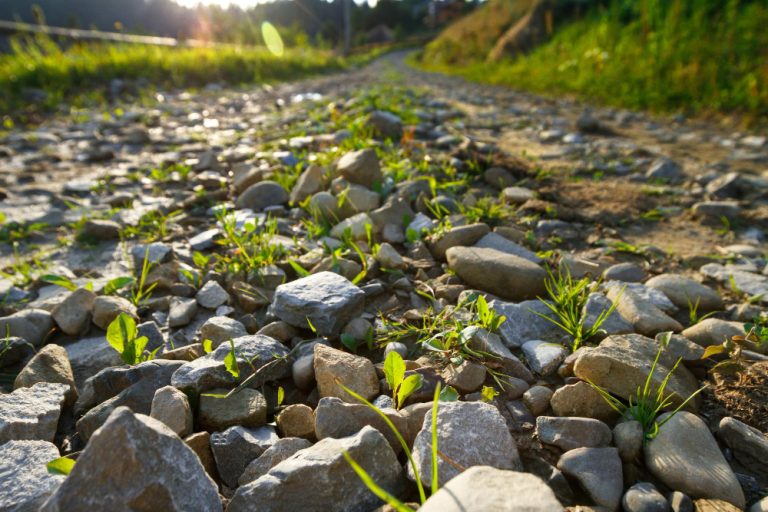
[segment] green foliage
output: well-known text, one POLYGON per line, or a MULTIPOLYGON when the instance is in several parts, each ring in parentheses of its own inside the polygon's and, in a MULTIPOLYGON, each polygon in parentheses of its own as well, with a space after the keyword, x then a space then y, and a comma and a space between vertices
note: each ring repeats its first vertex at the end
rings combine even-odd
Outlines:
POLYGON ((137 307, 144 304, 151 296, 154 289, 157 285, 157 283, 153 283, 149 286, 146 282, 150 271, 151 265, 149 261, 149 246, 146 246, 145 253, 142 263, 142 267, 137 281, 132 279, 134 283, 130 293, 130 301, 137 307))
POLYGON ((46 468, 49 473, 56 475, 62 475, 66 476, 71 472, 75 465, 75 460, 67 457, 60 457, 51 461, 46 464, 46 468))
POLYGON ((384 372, 386 380, 392 392, 392 399, 396 409, 400 409, 404 404, 406 399, 414 392, 421 388, 423 381, 423 376, 417 372, 405 378, 406 367, 404 362, 399 353, 392 351, 388 354, 384 364, 384 372))
POLYGON ((72 280, 64 276, 51 274, 47 274, 42 276, 41 276, 40 280, 44 282, 64 288, 70 291, 75 291, 78 287, 72 280))
POLYGON ((17 286, 24 287, 32 284, 35 280, 47 267, 47 263, 42 258, 40 253, 33 253, 29 256, 21 257, 19 250, 19 242, 13 242, 13 258, 10 265, 0 270, 0 276, 4 277, 10 280, 17 286))
POLYGON ((740 374, 747 368, 747 363, 746 358, 743 353, 743 349, 762 351, 768 346, 768 326, 766 326, 764 319, 760 318, 752 322, 744 324, 743 328, 745 333, 743 336, 735 336, 725 340, 721 345, 713 345, 706 347, 701 359, 704 360, 721 355, 726 355, 727 358, 716 363, 712 368, 713 373, 729 374, 740 374))
POLYGON ((236 216, 225 209, 221 209, 216 215, 224 237, 217 242, 228 250, 223 254, 218 254, 214 256, 216 260, 215 266, 218 270, 235 274, 247 274, 252 271, 256 271, 265 266, 275 264, 286 252, 282 245, 273 243, 273 239, 277 233, 277 223, 275 219, 268 219, 261 227, 253 221, 245 222, 240 229, 237 225, 236 216))
POLYGON ((159 210, 151 210, 140 217, 136 226, 125 226, 120 233, 123 238, 138 238, 146 242, 152 242, 165 239, 170 235, 174 220, 182 214, 181 210, 172 211, 166 214, 159 210))
POLYGON ((744 112, 751 120, 768 116, 768 69, 763 64, 768 46, 768 7, 765 2, 745 0, 703 0, 692 2, 681 0, 639 0, 635 2, 612 0, 608 8, 594 7, 586 17, 573 21, 556 32, 553 38, 526 55, 496 63, 485 62, 486 54, 476 54, 474 62, 462 67, 450 62, 451 56, 460 50, 448 48, 442 62, 432 57, 421 60, 424 67, 462 75, 476 81, 507 85, 555 95, 575 93, 587 98, 622 107, 668 111, 683 109, 693 112, 732 111, 744 112))
POLYGON ((583 343, 599 333, 602 325, 615 310, 618 303, 618 297, 608 309, 602 311, 591 326, 586 326, 587 315, 585 313, 585 308, 588 298, 594 287, 588 276, 578 280, 573 279, 567 268, 565 272, 560 271, 555 275, 548 269, 548 279, 544 282, 550 301, 539 298, 550 310, 554 316, 549 316, 536 311, 530 311, 547 320, 560 328, 572 337, 571 350, 575 352, 583 343))
POLYGON ((240 379, 240 373, 239 366, 237 360, 235 348, 234 344, 232 339, 229 340, 230 346, 230 350, 224 359, 224 363, 226 371, 230 373, 235 379, 240 379))
MULTIPOLYGON (((674 402, 672 394, 665 394, 666 387, 672 375, 683 358, 678 359, 655 391, 652 387, 652 380, 660 357, 663 351, 663 344, 658 351, 645 382, 643 386, 638 388, 634 396, 629 397, 628 404, 612 396, 609 392, 590 381, 587 382, 597 391, 610 407, 627 419, 637 421, 642 425, 644 434, 646 439, 653 439, 658 433, 660 428, 702 391, 706 388, 700 388, 684 400, 661 422, 656 421, 657 416, 666 410, 670 409, 674 402)), ((670 333, 666 333, 668 338, 670 333)))
POLYGON ((148 342, 148 338, 144 336, 138 337, 138 332, 135 320, 131 316, 121 312, 108 326, 106 338, 109 344, 118 352, 125 363, 132 365, 153 359, 158 349, 148 354, 144 354, 144 350, 148 342))
POLYGON ((691 301, 689 297, 687 301, 689 309, 689 325, 692 326, 716 314, 716 311, 711 312, 703 315, 699 315, 698 310, 700 303, 701 298, 699 296, 695 302, 691 301))
POLYGON ((0 243, 13 243, 28 240, 32 235, 40 233, 49 226, 45 223, 40 222, 32 223, 6 222, 6 215, 0 211, 0 243))
POLYGON ((481 393, 482 401, 488 403, 493 402, 495 398, 499 395, 499 392, 492 387, 488 386, 483 386, 481 393))

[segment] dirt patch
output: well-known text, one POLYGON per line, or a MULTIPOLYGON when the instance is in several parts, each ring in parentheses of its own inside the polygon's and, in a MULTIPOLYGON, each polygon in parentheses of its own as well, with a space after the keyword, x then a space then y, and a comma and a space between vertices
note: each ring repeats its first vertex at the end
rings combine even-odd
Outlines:
POLYGON ((764 433, 768 432, 768 361, 753 364, 743 375, 714 376, 715 385, 705 400, 705 410, 711 421, 718 421, 725 416, 731 416, 759 430, 764 433))

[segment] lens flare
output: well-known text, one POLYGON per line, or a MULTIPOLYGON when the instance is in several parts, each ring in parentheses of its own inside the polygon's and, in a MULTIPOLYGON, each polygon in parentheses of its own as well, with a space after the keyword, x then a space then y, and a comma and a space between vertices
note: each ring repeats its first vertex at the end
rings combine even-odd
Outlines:
POLYGON ((269 51, 276 56, 282 56, 284 52, 284 45, 282 39, 274 25, 266 21, 261 24, 262 36, 264 41, 269 51))

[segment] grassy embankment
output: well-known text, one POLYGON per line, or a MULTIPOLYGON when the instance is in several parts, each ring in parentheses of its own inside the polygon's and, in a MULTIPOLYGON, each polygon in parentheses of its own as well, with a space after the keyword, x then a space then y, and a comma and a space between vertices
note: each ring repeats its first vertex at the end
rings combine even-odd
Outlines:
MULTIPOLYGON (((745 123, 766 122, 768 114, 768 3, 755 0, 627 0, 611 2, 609 8, 596 8, 580 19, 565 24, 550 40, 527 55, 498 62, 486 62, 486 54, 476 53, 472 59, 456 59, 448 44, 439 38, 428 46, 418 63, 428 69, 458 74, 475 81, 505 85, 551 95, 572 94, 582 98, 615 106, 664 112, 685 112, 691 114, 735 114, 745 123)), ((479 23, 473 30, 486 30, 479 23)))
POLYGON ((77 106, 102 103, 108 96, 109 84, 114 78, 130 81, 141 80, 149 86, 137 94, 150 93, 153 88, 195 88, 211 83, 241 84, 271 82, 300 78, 324 72, 337 70, 368 60, 382 52, 377 50, 346 59, 325 51, 308 48, 288 48, 279 56, 272 53, 265 47, 248 49, 232 47, 202 48, 180 48, 159 46, 97 43, 79 44, 63 49, 46 37, 14 43, 12 53, 0 54, 0 117, 6 113, 6 124, 13 118, 24 120, 35 114, 71 104, 77 106), (30 101, 30 91, 44 91, 45 99, 39 102, 30 101))

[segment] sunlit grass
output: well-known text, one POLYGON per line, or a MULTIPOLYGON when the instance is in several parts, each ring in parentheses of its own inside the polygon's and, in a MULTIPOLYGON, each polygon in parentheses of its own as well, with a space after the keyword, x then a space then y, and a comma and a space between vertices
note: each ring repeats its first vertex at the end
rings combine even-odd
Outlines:
POLYGON ((429 68, 459 74, 470 79, 551 94, 573 93, 586 98, 617 106, 660 111, 682 111, 692 113, 735 112, 743 114, 751 121, 768 116, 768 6, 764 2, 729 0, 674 1, 642 0, 635 2, 612 2, 610 9, 596 10, 585 18, 571 23, 556 33, 553 39, 526 56, 498 63, 486 63, 484 55, 478 55, 474 62, 462 67, 432 61, 422 63, 429 68))

